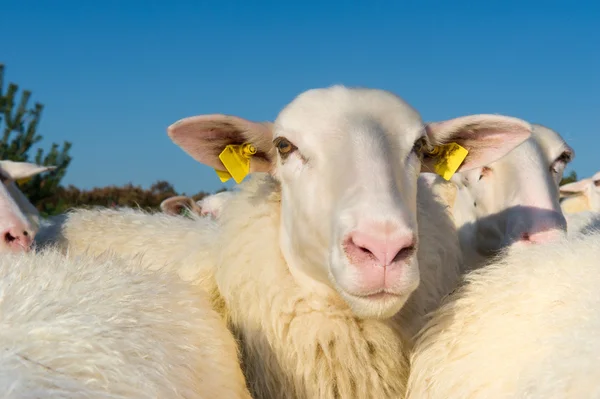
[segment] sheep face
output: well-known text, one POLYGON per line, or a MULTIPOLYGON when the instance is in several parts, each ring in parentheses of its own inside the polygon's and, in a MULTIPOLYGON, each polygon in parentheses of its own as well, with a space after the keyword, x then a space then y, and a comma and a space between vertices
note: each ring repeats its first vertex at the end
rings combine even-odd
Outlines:
POLYGON ((200 215, 209 217, 213 219, 217 219, 220 215, 223 207, 227 201, 234 193, 227 191, 222 192, 207 196, 198 202, 198 206, 201 208, 200 215))
POLYGON ((455 205, 456 215, 462 218, 459 224, 472 223, 462 227, 473 232, 469 235, 472 244, 482 256, 493 254, 510 245, 524 245, 558 239, 566 234, 566 221, 562 213, 559 202, 558 184, 562 178, 565 167, 574 157, 574 152, 557 133, 538 125, 533 125, 533 136, 502 158, 488 165, 453 175, 452 181, 459 187, 455 205))
POLYGON ((199 161, 220 170, 225 169, 217 157, 226 144, 252 143, 256 149, 250 165, 250 171, 268 171, 281 182, 281 221, 280 248, 292 274, 310 289, 334 290, 350 307, 358 317, 390 317, 400 309, 419 284, 419 268, 416 252, 419 245, 416 215, 417 178, 422 169, 430 170, 438 159, 430 153, 435 146, 448 142, 456 142, 470 151, 458 170, 467 170, 497 159, 529 137, 531 126, 523 121, 507 117, 483 115, 424 125, 419 114, 400 98, 386 91, 333 86, 329 88, 310 90, 300 95, 284 108, 273 124, 262 124, 224 115, 199 116, 181 120, 169 128, 169 134, 173 141, 199 161))
POLYGON ((29 251, 39 227, 39 214, 37 210, 19 189, 15 182, 16 180, 27 179, 43 172, 55 169, 53 166, 42 166, 24 162, 0 161, 0 180, 3 182, 0 186, 0 252, 13 251, 29 251))
POLYGON ((595 212, 600 212, 600 172, 598 172, 590 178, 582 179, 576 182, 566 184, 560 187, 560 195, 564 200, 565 202, 569 201, 573 198, 577 198, 579 200, 582 196, 585 200, 585 210, 589 210, 595 212))

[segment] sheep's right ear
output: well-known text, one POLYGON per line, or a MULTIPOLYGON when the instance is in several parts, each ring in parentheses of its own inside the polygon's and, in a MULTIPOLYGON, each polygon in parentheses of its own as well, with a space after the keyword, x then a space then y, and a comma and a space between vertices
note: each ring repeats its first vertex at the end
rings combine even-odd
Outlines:
POLYGON ((579 181, 566 184, 559 187, 560 193, 561 198, 577 195, 583 194, 586 188, 590 183, 590 179, 583 179, 579 181))
POLYGON ((184 209, 189 209, 196 214, 200 215, 202 210, 198 204, 191 198, 184 196, 174 196, 163 201, 160 205, 161 210, 165 213, 169 215, 180 215, 184 209))
POLYGON ((273 142, 272 122, 259 123, 233 116, 218 114, 194 116, 182 119, 168 127, 168 135, 174 143, 180 147, 188 154, 198 161, 217 170, 227 170, 219 158, 220 153, 224 150, 227 145, 240 145, 248 143, 252 144, 257 152, 250 157, 250 172, 271 172, 276 153, 273 142))

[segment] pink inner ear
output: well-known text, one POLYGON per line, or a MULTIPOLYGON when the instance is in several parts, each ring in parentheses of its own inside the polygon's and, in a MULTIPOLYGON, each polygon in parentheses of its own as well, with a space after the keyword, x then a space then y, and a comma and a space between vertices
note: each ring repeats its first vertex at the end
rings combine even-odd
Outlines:
POLYGON ((250 142, 258 148, 255 158, 265 157, 266 148, 271 147, 271 130, 270 125, 253 122, 239 117, 218 114, 188 117, 180 120, 168 127, 168 134, 171 140, 197 161, 215 169, 226 170, 218 156, 229 143, 235 145, 250 142))
POLYGON ((521 119, 499 115, 472 115, 428 124, 427 131, 433 143, 440 143, 456 142, 470 151, 458 171, 465 171, 490 164, 501 158, 528 139, 531 135, 532 131, 531 125, 521 119))
POLYGON ((168 135, 172 140, 176 144, 194 159, 213 168, 220 169, 225 169, 218 157, 218 153, 215 154, 215 148, 210 144, 218 138, 219 130, 215 130, 208 125, 216 125, 220 121, 224 120, 225 115, 203 115, 185 118, 178 121, 168 127, 168 135))

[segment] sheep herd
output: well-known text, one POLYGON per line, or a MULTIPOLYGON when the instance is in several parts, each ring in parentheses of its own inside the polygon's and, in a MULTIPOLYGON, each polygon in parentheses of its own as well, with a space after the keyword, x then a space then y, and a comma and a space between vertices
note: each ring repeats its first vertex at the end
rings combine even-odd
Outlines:
POLYGON ((300 398, 600 398, 600 348, 599 283, 595 279, 600 260, 598 176, 559 187, 565 168, 575 156, 575 150, 553 129, 509 116, 482 114, 426 122, 408 102, 385 90, 336 86, 305 91, 284 107, 273 122, 258 122, 223 114, 197 115, 177 121, 166 129, 171 140, 196 161, 215 169, 215 178, 236 180, 236 188, 198 201, 180 196, 163 201, 162 212, 150 213, 135 209, 76 209, 43 221, 13 182, 48 170, 33 164, 1 162, 0 220, 4 229, 0 267, 0 397, 26 399, 44 397, 79 398, 300 398))

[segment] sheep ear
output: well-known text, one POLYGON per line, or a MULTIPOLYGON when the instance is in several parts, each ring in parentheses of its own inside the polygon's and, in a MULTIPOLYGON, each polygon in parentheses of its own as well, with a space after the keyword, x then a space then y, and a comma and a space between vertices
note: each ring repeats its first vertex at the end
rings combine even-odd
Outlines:
POLYGON ((579 181, 566 184, 559 187, 560 193, 560 197, 562 198, 576 195, 581 194, 585 191, 587 185, 590 184, 590 179, 583 179, 579 181))
MULTIPOLYGON (((487 165, 501 158, 528 139, 532 133, 532 128, 529 123, 520 119, 506 116, 481 114, 467 116, 439 122, 427 123, 426 130, 430 145, 437 146, 452 143, 456 143, 466 149, 468 153, 456 171, 466 171, 487 165)), ((434 166, 439 160, 438 156, 424 154, 422 171, 435 171, 434 166)))
POLYGON ((18 180, 27 179, 44 172, 49 171, 56 169, 56 166, 44 166, 26 162, 19 162, 4 160, 6 161, 0 161, 0 168, 4 174, 8 177, 13 180, 18 180))
POLYGON ((163 212, 170 215, 180 215, 184 208, 190 209, 193 212, 199 214, 201 213, 201 209, 195 201, 191 198, 184 196, 175 196, 165 200, 161 202, 160 207, 163 212))
POLYGON ((250 172, 270 172, 275 158, 275 149, 273 143, 272 122, 259 123, 233 116, 218 114, 194 116, 182 119, 168 127, 168 135, 171 140, 197 161, 220 171, 227 170, 219 158, 219 156, 228 145, 240 145, 248 143, 253 145, 257 152, 250 157, 250 172))

